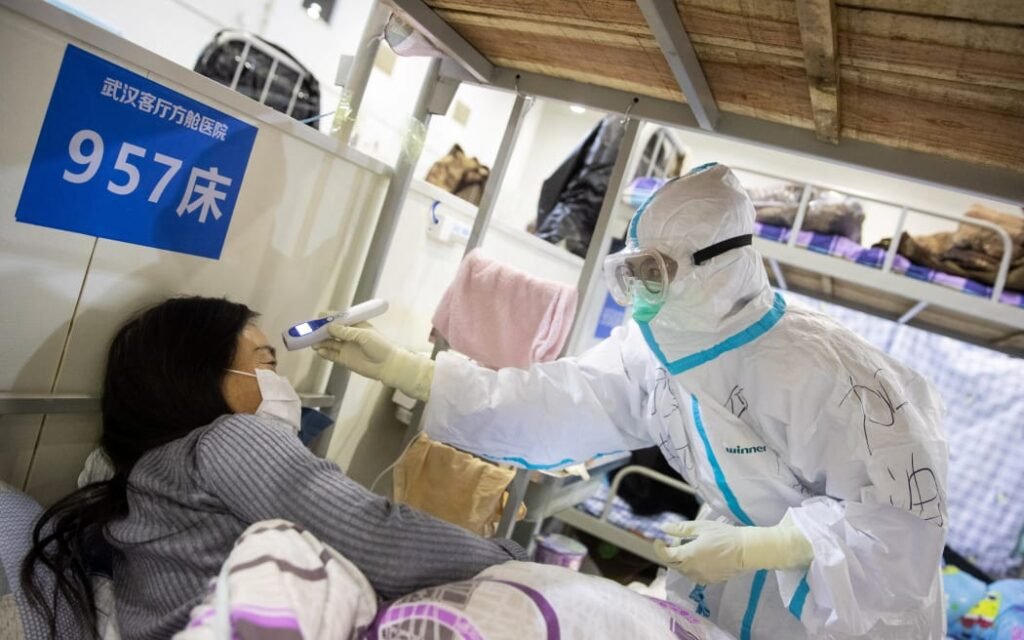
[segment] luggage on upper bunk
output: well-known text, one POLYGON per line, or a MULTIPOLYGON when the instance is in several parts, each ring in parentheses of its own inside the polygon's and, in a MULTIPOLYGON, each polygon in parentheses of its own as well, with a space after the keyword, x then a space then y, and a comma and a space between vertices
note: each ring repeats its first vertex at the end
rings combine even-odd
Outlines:
POLYGON ((483 164, 475 157, 468 156, 459 144, 454 144, 447 154, 431 166, 425 179, 429 183, 433 184, 475 205, 479 205, 490 173, 490 168, 483 164))
MULTIPOLYGON (((898 253, 914 263, 941 272, 970 279, 991 286, 995 283, 1004 250, 1001 238, 995 231, 968 224, 960 224, 956 230, 915 237, 905 233, 901 235, 898 253)), ((1024 291, 1024 218, 1004 213, 975 204, 965 213, 967 217, 983 220, 997 224, 1008 232, 1011 242, 1011 260, 1005 288, 1011 291, 1024 291)), ((877 246, 887 249, 892 239, 884 239, 877 246)))
MULTIPOLYGON (((812 189, 806 213, 800 230, 825 234, 843 236, 860 243, 864 214, 861 204, 855 199, 835 191, 812 189)), ((803 185, 785 184, 747 190, 757 213, 756 222, 763 224, 786 228, 793 228, 803 190, 803 185)))

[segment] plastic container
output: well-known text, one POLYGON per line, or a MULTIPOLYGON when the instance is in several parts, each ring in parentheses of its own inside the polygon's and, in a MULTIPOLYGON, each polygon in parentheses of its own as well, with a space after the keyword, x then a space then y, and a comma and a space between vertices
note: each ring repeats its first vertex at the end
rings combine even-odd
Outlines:
POLYGON ((584 559, 587 555, 587 548, 578 541, 561 534, 548 534, 543 536, 538 536, 536 540, 535 561, 540 563, 565 567, 575 571, 579 570, 584 559))

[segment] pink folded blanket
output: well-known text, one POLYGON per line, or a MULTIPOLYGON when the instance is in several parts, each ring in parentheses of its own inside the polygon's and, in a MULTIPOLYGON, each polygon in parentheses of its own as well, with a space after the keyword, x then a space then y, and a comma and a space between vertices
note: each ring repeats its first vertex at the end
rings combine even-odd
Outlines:
POLYGON ((477 249, 465 257, 454 280, 445 293, 433 317, 433 326, 453 349, 490 368, 497 369, 506 367, 527 368, 533 363, 551 361, 558 357, 568 337, 576 312, 577 292, 575 288, 559 283, 536 278, 485 257, 477 249))

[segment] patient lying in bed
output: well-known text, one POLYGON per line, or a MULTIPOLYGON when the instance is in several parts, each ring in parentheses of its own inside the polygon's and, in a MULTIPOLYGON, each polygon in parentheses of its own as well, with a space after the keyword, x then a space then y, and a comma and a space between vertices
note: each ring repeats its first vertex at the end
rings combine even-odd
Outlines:
POLYGON ((472 579, 420 590, 389 603, 381 603, 364 575, 351 562, 297 526, 279 519, 254 524, 241 536, 206 599, 193 609, 189 626, 175 636, 176 640, 211 640, 219 638, 295 638, 345 640, 405 640, 441 638, 463 640, 586 638, 638 638, 684 640, 727 640, 731 637, 703 618, 674 604, 640 595, 608 580, 580 574, 560 567, 512 561, 486 569, 472 579))

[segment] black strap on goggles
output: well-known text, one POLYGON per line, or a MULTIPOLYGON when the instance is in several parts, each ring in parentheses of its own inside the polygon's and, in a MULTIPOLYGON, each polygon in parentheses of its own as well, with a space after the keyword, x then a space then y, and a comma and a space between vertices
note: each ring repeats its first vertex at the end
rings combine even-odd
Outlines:
POLYGON ((752 245, 752 234, 746 234, 727 239, 709 246, 694 253, 693 257, 695 265, 699 265, 727 251, 734 249, 752 245))

